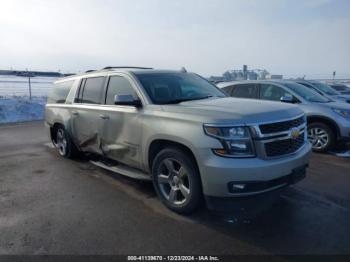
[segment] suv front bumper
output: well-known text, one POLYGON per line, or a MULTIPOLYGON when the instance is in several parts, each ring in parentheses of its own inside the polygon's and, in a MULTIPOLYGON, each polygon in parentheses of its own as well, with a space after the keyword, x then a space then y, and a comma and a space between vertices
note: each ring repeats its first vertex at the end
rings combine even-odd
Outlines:
POLYGON ((224 211, 241 211, 243 207, 243 209, 251 211, 251 208, 255 209, 255 212, 259 210, 260 209, 262 210, 267 207, 272 203, 273 203, 280 192, 283 188, 296 183, 305 178, 307 165, 301 167, 294 170, 291 174, 275 179, 269 181, 259 182, 255 182, 249 181, 247 186, 251 185, 259 190, 258 188, 261 187, 261 191, 249 191, 253 193, 249 193, 243 193, 237 194, 233 197, 221 197, 205 196, 206 203, 209 210, 224 211), (255 208, 259 208, 258 210, 255 208), (260 194, 265 193, 262 195, 260 194))
POLYGON ((300 150, 293 154, 279 158, 265 160, 257 158, 226 158, 217 156, 212 153, 204 153, 200 155, 201 159, 199 167, 202 181, 203 193, 206 198, 215 197, 232 198, 253 196, 268 192, 288 185, 298 181, 298 177, 303 178, 303 171, 308 164, 311 153, 311 147, 310 143, 306 143, 300 150), (245 185, 245 189, 236 191, 231 189, 233 184, 240 185, 245 185))

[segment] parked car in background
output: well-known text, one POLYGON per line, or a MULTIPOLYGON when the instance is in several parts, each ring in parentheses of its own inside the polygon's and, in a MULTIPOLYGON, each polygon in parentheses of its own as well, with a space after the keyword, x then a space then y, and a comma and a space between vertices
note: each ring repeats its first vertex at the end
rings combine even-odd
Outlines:
POLYGON ((318 81, 312 80, 295 80, 296 83, 301 84, 309 88, 314 90, 322 95, 327 97, 334 101, 339 102, 343 102, 350 103, 350 95, 345 95, 335 90, 326 84, 323 83, 318 81))
POLYGON ((226 93, 234 97, 246 98, 291 103, 298 105, 306 113, 308 121, 308 138, 312 145, 314 151, 323 152, 332 148, 339 140, 350 141, 350 105, 346 103, 335 102, 311 89, 304 86, 293 81, 283 80, 266 81, 266 80, 257 81, 226 82, 218 84, 226 93))
POLYGON ((342 94, 350 95, 350 88, 344 84, 334 84, 332 83, 328 85, 330 86, 330 87, 339 92, 342 94))
POLYGON ((311 145, 307 142, 305 113, 294 105, 279 104, 267 101, 259 103, 228 97, 219 89, 200 76, 182 71, 170 71, 139 68, 104 68, 106 69, 66 78, 56 82, 46 106, 46 123, 49 135, 60 155, 68 158, 79 152, 86 152, 99 156, 96 165, 132 178, 151 180, 160 199, 170 209, 179 213, 191 213, 205 199, 209 209, 226 209, 241 199, 257 197, 297 182, 305 177, 311 149, 311 145))

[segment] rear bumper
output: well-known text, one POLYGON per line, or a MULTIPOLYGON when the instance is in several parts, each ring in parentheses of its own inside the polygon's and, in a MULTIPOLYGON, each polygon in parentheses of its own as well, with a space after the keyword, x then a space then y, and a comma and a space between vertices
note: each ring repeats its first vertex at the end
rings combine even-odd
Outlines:
MULTIPOLYGON (((222 211, 224 212, 229 211, 240 211, 243 209, 255 208, 263 209, 273 203, 276 198, 282 190, 288 186, 296 183, 305 178, 307 165, 305 165, 295 169, 291 174, 273 180, 260 182, 258 181, 253 182, 251 181, 244 182, 240 180, 240 184, 246 184, 247 186, 242 192, 234 194, 233 192, 232 197, 223 197, 205 196, 206 203, 209 210, 222 211)), ((229 188, 232 183, 229 183, 229 188)))

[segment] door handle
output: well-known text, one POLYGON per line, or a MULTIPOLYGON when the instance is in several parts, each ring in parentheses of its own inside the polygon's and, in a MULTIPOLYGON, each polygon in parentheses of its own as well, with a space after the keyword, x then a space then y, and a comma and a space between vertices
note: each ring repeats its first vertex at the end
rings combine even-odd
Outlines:
POLYGON ((100 117, 101 118, 105 120, 108 120, 110 118, 108 117, 110 116, 106 115, 101 114, 100 117))
POLYGON ((76 111, 72 111, 72 115, 77 116, 80 114, 76 111))

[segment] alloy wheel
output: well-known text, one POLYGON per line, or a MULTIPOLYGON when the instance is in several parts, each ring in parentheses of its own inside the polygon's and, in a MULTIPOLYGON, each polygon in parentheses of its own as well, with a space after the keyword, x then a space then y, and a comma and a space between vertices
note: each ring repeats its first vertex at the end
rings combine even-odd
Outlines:
POLYGON ((182 205, 187 202, 190 198, 191 194, 190 185, 191 182, 189 178, 188 172, 184 165, 177 160, 170 158, 165 158, 161 163, 158 170, 157 175, 157 182, 159 186, 161 194, 164 196, 166 200, 172 204, 177 206, 182 205))
POLYGON ((67 142, 65 134, 65 131, 61 128, 60 127, 57 131, 56 136, 56 141, 55 145, 58 149, 60 155, 65 156, 67 151, 67 142))
POLYGON ((324 129, 317 127, 313 127, 315 128, 310 128, 308 131, 308 139, 312 145, 313 148, 316 149, 321 149, 326 147, 329 142, 329 135, 324 129))

